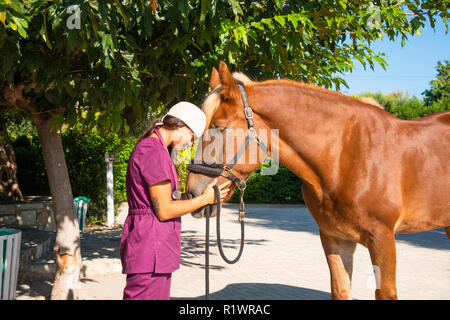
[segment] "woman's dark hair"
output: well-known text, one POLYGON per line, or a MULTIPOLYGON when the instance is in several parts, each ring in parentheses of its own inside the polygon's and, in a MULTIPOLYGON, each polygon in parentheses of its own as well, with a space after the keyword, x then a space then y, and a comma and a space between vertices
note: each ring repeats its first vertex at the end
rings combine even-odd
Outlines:
POLYGON ((157 118, 151 121, 148 125, 144 132, 138 140, 137 143, 141 141, 143 139, 149 136, 153 133, 155 128, 161 128, 161 127, 168 130, 174 130, 181 127, 186 126, 186 124, 181 120, 175 117, 170 115, 166 115, 163 121, 161 121, 162 117, 157 118), (157 122, 161 122, 164 124, 162 125, 156 126, 157 122))

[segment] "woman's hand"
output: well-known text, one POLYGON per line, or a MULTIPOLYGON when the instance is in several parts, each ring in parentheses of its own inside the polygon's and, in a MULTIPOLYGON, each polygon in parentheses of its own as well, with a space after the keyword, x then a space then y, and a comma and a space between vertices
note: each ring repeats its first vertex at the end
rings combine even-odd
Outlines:
MULTIPOLYGON (((173 201, 171 197, 171 184, 168 179, 164 181, 155 184, 149 187, 150 196, 156 215, 160 221, 164 221, 182 216, 206 205, 216 203, 215 191, 213 187, 217 182, 217 177, 213 182, 209 184, 201 195, 188 200, 181 200, 173 201)), ((223 201, 230 190, 230 180, 219 186, 219 188, 221 201, 223 201)))
MULTIPOLYGON (((207 204, 212 204, 217 203, 216 195, 215 194, 215 190, 213 187, 216 183, 217 182, 217 178, 216 178, 207 186, 202 194, 205 198, 207 202, 207 204)), ((222 184, 223 185, 218 186, 219 188, 221 202, 223 202, 227 194, 229 193, 230 189, 230 185, 231 181, 228 181, 222 184)))

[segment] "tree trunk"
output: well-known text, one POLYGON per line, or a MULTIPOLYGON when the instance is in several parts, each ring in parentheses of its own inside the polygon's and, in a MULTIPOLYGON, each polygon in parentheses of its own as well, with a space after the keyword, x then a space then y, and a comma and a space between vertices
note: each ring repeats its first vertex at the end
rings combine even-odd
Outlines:
POLYGON ((56 257, 57 269, 54 283, 51 295, 51 300, 73 299, 77 299, 78 294, 80 271, 82 260, 81 260, 80 237, 78 221, 76 217, 71 186, 63 149, 60 131, 59 129, 55 132, 50 132, 50 123, 51 117, 32 112, 31 115, 32 122, 36 125, 42 147, 43 158, 48 178, 49 185, 52 197, 57 232, 54 251, 56 257))
POLYGON ((23 196, 19 187, 17 179, 17 167, 15 155, 14 150, 11 144, 5 124, 2 118, 0 116, 0 200, 11 202, 23 200, 23 196))

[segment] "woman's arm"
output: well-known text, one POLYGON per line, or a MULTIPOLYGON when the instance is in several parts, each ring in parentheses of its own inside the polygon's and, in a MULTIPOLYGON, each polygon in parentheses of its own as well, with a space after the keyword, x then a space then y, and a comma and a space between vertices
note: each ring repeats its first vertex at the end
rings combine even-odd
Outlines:
MULTIPOLYGON (((171 197, 171 185, 169 180, 166 180, 149 187, 149 190, 153 207, 157 216, 160 221, 163 221, 175 218, 191 212, 201 207, 209 204, 216 203, 215 193, 212 187, 215 184, 216 180, 206 187, 204 193, 197 197, 187 200, 181 200, 173 201, 171 197)), ((230 181, 227 182, 219 186, 220 196, 222 200, 228 194, 230 181)))

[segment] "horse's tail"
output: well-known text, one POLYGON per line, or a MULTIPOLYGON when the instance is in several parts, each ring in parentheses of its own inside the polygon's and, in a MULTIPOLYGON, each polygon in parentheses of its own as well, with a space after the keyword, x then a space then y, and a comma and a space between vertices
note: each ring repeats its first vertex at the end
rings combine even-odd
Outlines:
POLYGON ((449 239, 450 239, 450 226, 445 227, 445 230, 449 239))

